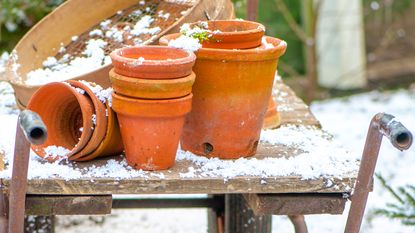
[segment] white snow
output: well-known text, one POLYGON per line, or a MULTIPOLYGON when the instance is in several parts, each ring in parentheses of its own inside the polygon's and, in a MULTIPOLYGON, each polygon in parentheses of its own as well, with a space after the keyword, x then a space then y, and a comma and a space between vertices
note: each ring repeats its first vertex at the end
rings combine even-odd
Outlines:
POLYGON ((0 57, 0 75, 5 71, 5 67, 10 55, 9 54, 8 52, 3 52, 0 57))
POLYGON ((111 107, 113 89, 111 88, 104 89, 99 85, 95 83, 91 82, 88 82, 84 80, 80 80, 80 82, 87 86, 97 97, 101 102, 105 104, 108 101, 111 107))
POLYGON ((71 151, 63 147, 59 146, 49 146, 44 149, 45 155, 45 157, 50 157, 54 159, 55 158, 59 157, 63 157, 69 153, 71 151))
POLYGON ((190 37, 183 35, 182 35, 176 39, 172 40, 168 43, 168 47, 169 46, 177 48, 180 48, 185 50, 194 52, 202 48, 202 45, 200 44, 198 39, 190 37))

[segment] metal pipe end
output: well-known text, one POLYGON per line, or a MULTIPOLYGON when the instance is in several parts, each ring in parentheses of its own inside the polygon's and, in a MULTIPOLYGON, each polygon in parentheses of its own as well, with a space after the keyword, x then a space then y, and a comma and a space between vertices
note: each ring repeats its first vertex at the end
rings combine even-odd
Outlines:
POLYGON ((390 139, 393 146, 402 151, 402 150, 406 150, 409 149, 412 144, 413 140, 413 137, 410 131, 406 130, 407 131, 403 131, 391 132, 391 137, 390 139))
POLYGON ((387 137, 390 141, 393 146, 400 150, 405 150, 409 149, 412 144, 413 140, 413 136, 411 132, 399 121, 392 115, 384 113, 385 114, 378 114, 379 118, 379 125, 381 133, 387 137))
POLYGON ((32 111, 28 110, 23 110, 19 115, 19 122, 20 126, 22 129, 27 140, 32 144, 38 145, 43 144, 46 140, 48 135, 47 132, 47 128, 38 114, 32 111))

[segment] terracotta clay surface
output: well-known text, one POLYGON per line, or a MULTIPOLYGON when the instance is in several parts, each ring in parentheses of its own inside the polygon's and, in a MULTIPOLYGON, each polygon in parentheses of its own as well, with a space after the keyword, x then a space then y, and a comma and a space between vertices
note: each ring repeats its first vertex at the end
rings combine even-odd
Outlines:
POLYGON ((162 46, 137 46, 135 47, 127 47, 115 50, 110 54, 115 73, 130 77, 149 79, 171 79, 183 77, 190 75, 196 58, 194 53, 186 51, 181 49, 162 46))
MULTIPOLYGON (((94 112, 94 107, 92 102, 89 97, 79 93, 67 83, 54 82, 43 86, 37 90, 31 98, 28 104, 28 109, 38 113, 44 122, 48 130, 48 138, 44 144, 40 145, 32 145, 33 152, 42 157, 46 156, 44 149, 49 146, 60 146, 70 150, 70 154, 65 155, 69 157, 83 149, 89 141, 92 135, 92 129, 93 125, 91 119, 94 112)), ((50 162, 58 158, 46 157, 50 162)))
POLYGON ((112 85, 112 87, 116 93, 130 97, 140 98, 147 99, 165 99, 181 97, 185 96, 191 93, 192 87, 195 80, 195 75, 193 72, 189 75, 182 78, 172 79, 150 80, 149 79, 133 78, 121 75, 114 72, 114 70, 110 70, 110 78, 112 85))
POLYGON ((113 99, 112 106, 118 117, 120 125, 121 133, 125 148, 126 158, 130 166, 137 169, 150 170, 162 170, 173 166, 179 142, 183 127, 185 115, 191 110, 192 94, 181 98, 162 100, 148 100, 126 97, 113 93, 113 99))
POLYGON ((106 106, 108 114, 107 119, 108 117, 108 125, 106 131, 105 137, 100 144, 96 150, 91 153, 76 160, 77 161, 86 161, 94 159, 94 158, 108 156, 121 154, 124 149, 119 126, 116 114, 111 108, 107 102, 106 106))
MULTIPOLYGON (((217 157, 227 159, 232 159, 254 155, 257 147, 261 129, 271 94, 272 85, 279 57, 285 53, 286 43, 279 39, 265 36, 265 42, 259 47, 251 49, 236 50, 201 48, 196 53, 197 59, 193 69, 197 77, 193 89, 193 103, 191 113, 187 116, 181 141, 182 148, 197 154, 209 157, 217 157)), ((168 44, 169 40, 177 38, 179 34, 165 36, 160 39, 160 44, 168 44)))
MULTIPOLYGON (((213 32, 209 33, 210 39, 202 42, 202 47, 205 48, 233 49, 244 49, 253 48, 257 47, 261 45, 261 40, 264 35, 265 31, 265 27, 261 24, 256 22, 241 20, 216 20, 204 22, 208 25, 207 29, 213 32)), ((191 29, 193 25, 200 25, 200 22, 197 22, 190 25, 191 29)))
MULTIPOLYGON (((73 80, 69 80, 66 82, 75 88, 79 88, 85 91, 84 95, 88 96, 91 100, 93 104, 94 108, 95 120, 95 124, 91 127, 93 127, 93 132, 91 137, 89 141, 85 147, 80 151, 76 153, 69 158, 71 160, 75 160, 89 154, 95 150, 101 143, 105 136, 107 130, 108 120, 106 114, 106 108, 104 104, 98 98, 88 86, 81 82, 73 80)), ((90 85, 94 86, 95 84, 91 83, 90 85)), ((90 120, 92 122, 92 116, 90 120)))

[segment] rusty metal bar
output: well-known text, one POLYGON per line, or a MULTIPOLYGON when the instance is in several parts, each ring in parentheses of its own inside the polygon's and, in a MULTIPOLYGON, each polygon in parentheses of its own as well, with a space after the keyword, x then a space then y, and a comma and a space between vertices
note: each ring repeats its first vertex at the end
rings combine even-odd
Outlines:
POLYGON ((294 226, 295 229, 295 233, 308 233, 308 231, 304 216, 305 215, 290 215, 288 216, 290 220, 294 226))
POLYGON ((404 127, 400 122, 396 120, 394 116, 383 113, 378 113, 372 119, 369 127, 358 175, 354 191, 351 198, 352 201, 345 229, 345 233, 358 233, 361 225, 372 180, 383 136, 386 136, 391 142, 393 146, 400 150, 406 150, 412 145, 412 133, 404 127))
POLYGON ((8 227, 9 233, 22 233, 24 229, 25 200, 27 185, 27 179, 30 148, 30 143, 37 144, 42 144, 46 139, 47 135, 46 128, 40 117, 35 113, 26 109, 19 114, 17 125, 13 164, 12 176, 9 197, 9 222, 8 227))
POLYGON ((247 20, 254 21, 258 20, 257 19, 258 13, 259 0, 248 0, 247 3, 247 20))

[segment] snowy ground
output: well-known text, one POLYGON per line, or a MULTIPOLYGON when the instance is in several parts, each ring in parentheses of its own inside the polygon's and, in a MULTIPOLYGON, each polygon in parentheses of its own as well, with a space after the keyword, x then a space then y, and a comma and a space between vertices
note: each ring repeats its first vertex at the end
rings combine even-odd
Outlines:
MULTIPOLYGON (((396 116, 410 129, 415 133, 415 106, 415 92, 403 90, 402 91, 383 93, 374 92, 358 95, 343 99, 335 99, 322 102, 317 102, 312 105, 312 110, 321 121, 324 128, 330 132, 346 147, 360 155, 362 150, 368 125, 372 116, 378 112, 384 111, 396 116)), ((72 217, 64 216, 58 217, 57 232, 124 232, 132 230, 143 232, 187 232, 191 233, 206 232, 206 209, 175 209, 173 210, 114 210, 112 215, 104 217, 72 217)), ((415 176, 412 171, 415 167, 415 148, 405 152, 400 152, 394 149, 388 142, 384 140, 377 169, 394 186, 407 184, 414 181, 415 176)), ((383 207, 389 201, 391 196, 381 187, 379 183, 375 181, 375 190, 370 196, 362 232, 374 232, 378 233, 387 232, 413 232, 414 228, 403 226, 398 222, 371 215, 371 210, 383 207)), ((0 150, 13 141, 8 133, 15 127, 13 122, 16 121, 13 96, 9 86, 4 83, 0 83, 0 141, 0 150)), ((347 216, 347 210, 343 216, 333 216, 323 215, 306 217, 310 232, 342 232, 347 216)), ((293 232, 293 228, 285 216, 275 216, 273 220, 273 233, 293 232)))

